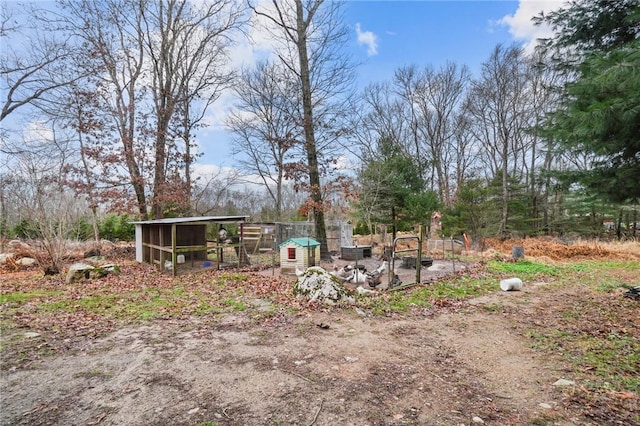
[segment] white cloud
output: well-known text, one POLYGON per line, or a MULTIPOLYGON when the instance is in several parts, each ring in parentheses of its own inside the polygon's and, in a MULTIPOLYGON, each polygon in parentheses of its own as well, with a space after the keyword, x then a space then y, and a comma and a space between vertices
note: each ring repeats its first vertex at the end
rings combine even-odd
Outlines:
MULTIPOLYGON (((236 71, 243 68, 252 68, 259 60, 270 59, 273 55, 279 41, 272 35, 268 29, 270 22, 267 18, 251 13, 248 24, 245 35, 238 34, 237 42, 231 46, 228 52, 229 61, 226 65, 226 69, 236 71)), ((209 107, 204 121, 209 131, 225 130, 224 122, 237 99, 232 90, 224 90, 214 104, 209 107)), ((261 11, 271 14, 276 14, 273 4, 267 0, 258 0, 256 7, 261 11)))
POLYGON ((378 41, 378 37, 374 33, 370 31, 362 31, 360 23, 356 23, 355 30, 356 30, 357 40, 358 44, 367 46, 367 52, 368 56, 373 56, 377 54, 378 41))
POLYGON ((535 26, 531 19, 542 12, 547 13, 553 10, 559 9, 563 4, 565 0, 520 0, 518 8, 513 15, 507 15, 498 20, 496 24, 508 26, 509 31, 516 40, 526 41, 525 52, 532 52, 538 43, 537 39, 542 38, 547 38, 553 36, 552 30, 546 25, 535 26))
POLYGON ((203 121, 208 131, 225 130, 225 121, 237 100, 235 95, 229 88, 221 93, 219 98, 211 105, 209 107, 203 121))
POLYGON ((232 190, 249 190, 261 192, 265 189, 264 183, 259 175, 253 174, 248 175, 240 173, 240 171, 233 167, 215 165, 209 163, 205 164, 195 163, 192 169, 192 177, 199 180, 200 185, 205 185, 211 181, 219 185, 229 185, 228 188, 232 190))

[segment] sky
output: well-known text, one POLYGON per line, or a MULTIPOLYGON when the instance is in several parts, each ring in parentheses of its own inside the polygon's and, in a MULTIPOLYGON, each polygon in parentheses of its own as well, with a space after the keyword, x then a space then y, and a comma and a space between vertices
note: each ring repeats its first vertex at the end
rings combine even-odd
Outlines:
MULTIPOLYGON (((562 0, 425 0, 419 1, 371 0, 352 0, 345 3, 345 20, 351 32, 349 43, 345 47, 356 61, 362 64, 357 67, 357 86, 363 87, 372 82, 391 80, 396 69, 404 66, 415 65, 419 68, 432 65, 436 69, 450 61, 469 67, 472 74, 478 75, 483 63, 498 43, 509 44, 516 43, 528 51, 532 50, 537 37, 550 35, 548 29, 536 27, 531 23, 531 18, 543 10, 547 12, 562 6, 562 0)), ((201 172, 219 167, 233 167, 234 160, 229 153, 230 136, 222 126, 222 118, 234 100, 225 95, 216 106, 211 117, 210 127, 201 134, 199 140, 203 155, 199 160, 201 172)), ((268 41, 260 37, 254 37, 258 41, 254 46, 238 46, 235 60, 247 65, 261 52, 269 49, 268 41)))
MULTIPOLYGON (((560 7, 564 0, 351 0, 347 0, 344 5, 345 22, 350 32, 349 41, 344 47, 358 65, 356 84, 359 89, 370 83, 391 80, 396 70, 404 66, 414 65, 420 68, 431 66, 437 69, 449 61, 468 66, 473 75, 478 75, 482 64, 499 42, 508 45, 516 43, 531 52, 536 38, 550 35, 549 30, 532 25, 531 18, 543 11, 547 12, 560 7)), ((194 170, 198 176, 216 175, 220 169, 232 169, 236 161, 231 155, 232 135, 224 128, 224 120, 234 104, 234 98, 229 90, 210 109, 206 118, 207 126, 196 136, 201 155, 194 170)), ((269 55, 273 46, 273 39, 256 27, 252 27, 249 38, 241 40, 230 52, 230 68, 249 67, 259 59, 269 55)), ((272 0, 254 0, 260 9, 268 8, 272 0)))

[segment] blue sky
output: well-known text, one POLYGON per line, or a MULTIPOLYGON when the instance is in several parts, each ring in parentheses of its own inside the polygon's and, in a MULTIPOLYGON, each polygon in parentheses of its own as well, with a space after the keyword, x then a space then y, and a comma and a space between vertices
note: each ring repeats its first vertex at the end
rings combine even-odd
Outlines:
MULTIPOLYGON (((547 12, 562 6, 562 0, 440 0, 406 1, 386 0, 382 1, 350 0, 345 3, 345 20, 351 32, 349 43, 345 47, 356 61, 362 64, 357 69, 358 76, 357 83, 360 88, 371 82, 390 80, 397 69, 408 65, 440 67, 449 61, 467 65, 475 76, 479 73, 481 63, 485 61, 498 43, 509 44, 515 42, 530 50, 536 37, 549 34, 544 28, 534 27, 530 19, 542 10, 547 12)), ((223 122, 234 101, 230 93, 225 93, 210 110, 207 117, 209 125, 198 136, 198 142, 203 156, 199 158, 196 173, 205 175, 217 172, 220 167, 233 167, 235 161, 230 155, 231 136, 224 128, 223 122)), ((259 58, 264 58, 273 46, 273 40, 266 33, 251 29, 251 42, 244 40, 231 51, 231 67, 249 66, 259 58)), ((272 0, 254 0, 259 6, 268 8, 272 0)))
POLYGON ((484 60, 495 45, 502 42, 510 42, 514 39, 509 33, 509 27, 494 23, 505 16, 514 13, 518 5, 517 1, 352 1, 347 4, 346 17, 350 26, 360 29, 360 33, 369 32, 377 39, 375 52, 369 51, 366 44, 357 44, 358 31, 355 39, 358 58, 368 54, 368 61, 360 70, 361 77, 366 80, 387 79, 400 66, 414 64, 421 66, 431 64, 437 67, 449 60, 476 68, 484 60))
MULTIPOLYGON (((345 17, 346 23, 353 32, 348 47, 355 60, 362 63, 358 68, 358 86, 363 87, 370 82, 389 80, 398 68, 409 65, 439 67, 450 61, 468 66, 475 76, 479 73, 481 66, 498 43, 517 43, 530 50, 536 37, 550 34, 544 28, 534 27, 530 20, 542 10, 549 11, 562 5, 561 0, 483 0, 399 1, 389 0, 383 1, 351 0, 346 3, 345 17)), ((201 135, 200 142, 204 155, 199 161, 203 166, 212 165, 233 167, 233 159, 228 155, 229 135, 218 125, 214 125, 201 135)), ((230 104, 231 99, 222 99, 215 114, 219 119, 224 113, 224 108, 230 104)), ((266 48, 261 42, 268 44, 268 40, 258 38, 257 45, 266 48)), ((252 61, 243 56, 244 65, 252 61)), ((246 50, 238 49, 246 54, 246 50)))

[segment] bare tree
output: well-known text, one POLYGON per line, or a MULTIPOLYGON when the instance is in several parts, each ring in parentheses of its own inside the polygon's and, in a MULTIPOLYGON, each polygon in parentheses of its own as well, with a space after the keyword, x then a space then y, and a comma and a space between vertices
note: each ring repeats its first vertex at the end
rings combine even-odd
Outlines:
POLYGON ((355 117, 353 128, 357 129, 352 136, 356 141, 355 148, 351 152, 365 161, 371 161, 377 154, 376 143, 380 140, 391 140, 408 155, 415 159, 421 174, 427 185, 436 189, 440 198, 447 206, 451 205, 457 184, 462 178, 469 163, 465 158, 470 141, 464 130, 468 122, 461 112, 470 76, 468 69, 449 63, 437 70, 429 66, 421 70, 414 66, 401 68, 396 71, 391 82, 371 83, 363 90, 357 110, 364 111, 355 117))
MULTIPOLYGON (((221 89, 228 86, 232 80, 233 74, 223 68, 225 61, 225 49, 231 41, 232 32, 241 24, 241 14, 236 2, 229 0, 211 1, 197 5, 185 0, 161 0, 147 3, 141 9, 142 25, 141 29, 144 33, 144 41, 151 64, 152 88, 155 119, 155 159, 152 206, 152 216, 163 217, 164 198, 167 193, 167 146, 171 141, 170 127, 174 116, 181 111, 188 123, 182 126, 184 132, 190 132, 193 124, 189 113, 196 105, 191 104, 204 96, 204 110, 219 96, 221 89), (179 106, 183 106, 183 110, 178 110, 179 106)), ((186 136, 185 141, 187 148, 191 142, 190 138, 186 136)), ((191 159, 188 155, 185 159, 187 165, 190 165, 191 159)))
POLYGON ((227 125, 234 134, 233 154, 239 155, 239 165, 245 173, 257 174, 264 184, 274 206, 276 220, 281 220, 283 197, 283 188, 285 181, 286 165, 293 156, 293 147, 301 137, 298 122, 298 103, 296 97, 290 94, 296 92, 296 82, 290 80, 281 65, 261 61, 253 70, 245 70, 235 90, 238 100, 236 108, 227 121, 227 125))
MULTIPOLYGON (((356 129, 349 134, 350 137, 344 148, 360 161, 369 161, 375 157, 378 151, 376 145, 378 141, 386 138, 392 140, 397 146, 404 146, 406 140, 411 140, 411 124, 407 121, 406 106, 397 96, 390 82, 376 82, 368 85, 363 89, 356 106, 353 107, 352 121, 349 127, 356 129)), ((406 149, 407 154, 412 153, 411 149, 406 149)))
POLYGON ((421 126, 418 108, 419 89, 422 86, 420 73, 417 67, 413 65, 397 69, 394 74, 393 83, 396 93, 402 101, 403 109, 406 115, 405 120, 410 129, 407 140, 401 142, 407 147, 407 153, 411 155, 416 161, 425 181, 430 181, 427 165, 428 161, 426 154, 423 149, 423 142, 419 128, 421 126))
POLYGON ((68 254, 68 240, 79 237, 77 226, 86 211, 86 204, 65 188, 66 166, 71 142, 65 135, 45 131, 40 139, 23 140, 20 146, 4 147, 6 153, 10 153, 12 161, 8 166, 11 171, 11 178, 5 181, 6 186, 3 190, 4 195, 21 215, 16 220, 25 220, 29 225, 25 236, 33 240, 35 248, 34 254, 37 258, 41 267, 48 273, 58 273, 65 258, 68 254))
POLYGON ((194 213, 201 215, 209 215, 213 213, 220 213, 231 194, 241 183, 241 174, 236 170, 219 168, 213 172, 201 176, 195 184, 195 189, 193 199, 192 198, 194 213))
POLYGON ((489 180, 499 175, 502 192, 499 232, 501 237, 506 237, 507 222, 509 217, 510 178, 517 178, 523 161, 523 140, 527 126, 527 114, 532 113, 529 108, 527 94, 526 65, 521 50, 516 46, 506 47, 498 45, 483 65, 480 78, 472 83, 472 87, 468 98, 467 111, 474 119, 475 140, 486 150, 484 158, 491 173, 489 180))
POLYGON ((134 2, 114 0, 99 2, 82 1, 78 2, 64 0, 59 3, 63 9, 60 13, 60 21, 67 25, 89 52, 93 62, 88 64, 98 82, 96 86, 97 92, 103 99, 103 112, 105 121, 109 121, 115 137, 104 139, 105 145, 115 150, 114 154, 120 157, 126 168, 127 179, 134 193, 139 214, 145 217, 147 213, 148 169, 146 162, 146 153, 150 150, 146 119, 142 111, 143 87, 145 83, 145 57, 144 44, 139 29, 141 25, 141 14, 134 2))
POLYGON ((98 81, 98 92, 103 96, 105 120, 111 119, 109 127, 117 137, 120 147, 119 152, 114 152, 126 167, 129 182, 135 194, 139 213, 145 217, 148 213, 161 218, 167 208, 190 210, 192 148, 195 143, 195 131, 199 127, 207 109, 219 96, 221 90, 229 85, 233 74, 226 66, 226 50, 241 22, 242 13, 237 2, 226 0, 196 3, 185 0, 140 1, 136 0, 107 0, 103 2, 63 0, 59 19, 65 23, 90 53, 91 63, 87 64, 98 81))
POLYGON ((537 51, 527 59, 527 74, 529 97, 531 108, 528 125, 529 133, 527 150, 528 160, 523 163, 527 185, 531 200, 531 217, 536 219, 542 217, 538 227, 548 231, 550 222, 549 217, 550 210, 549 201, 552 189, 551 169, 561 170, 564 155, 555 152, 552 142, 541 136, 539 130, 546 115, 558 106, 560 92, 554 89, 559 86, 562 79, 562 74, 548 65, 549 58, 544 56, 543 52, 537 51))
POLYGON ((350 90, 353 79, 353 68, 342 48, 347 40, 347 31, 343 24, 341 6, 340 2, 325 2, 321 0, 298 0, 280 1, 272 0, 271 10, 250 6, 258 16, 264 17, 270 26, 271 33, 275 39, 281 41, 282 47, 276 52, 281 62, 299 81, 299 93, 302 105, 302 115, 301 120, 304 137, 303 145, 307 164, 291 165, 290 173, 297 178, 303 169, 308 178, 307 186, 311 197, 307 206, 314 219, 317 239, 321 244, 321 258, 329 258, 324 217, 325 206, 321 181, 322 168, 321 157, 327 153, 333 136, 340 133, 341 128, 333 123, 343 110, 336 107, 334 102, 350 90), (328 108, 330 102, 334 104, 332 108, 328 108), (324 140, 318 136, 325 136, 324 140))
POLYGON ((418 111, 418 125, 417 130, 424 135, 421 139, 424 155, 429 158, 433 176, 430 180, 435 183, 439 197, 447 207, 451 206, 453 193, 450 176, 450 164, 455 164, 454 159, 459 155, 466 154, 459 151, 458 139, 461 135, 459 127, 465 124, 459 115, 470 76, 468 69, 450 62, 437 71, 430 67, 425 68, 418 78, 414 102, 418 111))
POLYGON ((32 10, 25 6, 3 2, 0 6, 1 21, 0 34, 0 85, 0 90, 3 94, 0 113, 0 122, 18 109, 30 105, 34 105, 52 92, 71 84, 84 76, 82 70, 69 66, 69 62, 76 52, 75 48, 64 34, 56 32, 44 21, 36 19, 39 15, 38 11, 32 10))

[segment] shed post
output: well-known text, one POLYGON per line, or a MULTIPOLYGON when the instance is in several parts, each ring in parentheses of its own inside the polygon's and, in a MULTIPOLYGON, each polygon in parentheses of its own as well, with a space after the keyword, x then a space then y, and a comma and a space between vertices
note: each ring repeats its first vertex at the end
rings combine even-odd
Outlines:
POLYGON ((171 241, 172 251, 171 249, 172 255, 172 273, 174 277, 177 275, 177 260, 176 245, 177 235, 176 228, 177 226, 174 222, 171 226, 171 241))
POLYGON ((143 246, 142 225, 140 224, 135 224, 135 257, 136 261, 142 263, 143 261, 143 246))
POLYGON ((422 249, 423 233, 423 229, 422 225, 419 225, 418 236, 418 243, 416 261, 416 283, 419 284, 421 283, 421 278, 422 256, 422 249))

